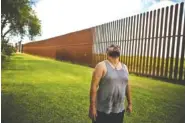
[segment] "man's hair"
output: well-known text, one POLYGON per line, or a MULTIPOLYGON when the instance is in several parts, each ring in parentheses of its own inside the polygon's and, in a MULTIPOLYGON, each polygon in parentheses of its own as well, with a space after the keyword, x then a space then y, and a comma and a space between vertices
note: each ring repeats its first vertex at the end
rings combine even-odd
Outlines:
POLYGON ((111 51, 119 51, 120 53, 120 47, 118 45, 112 44, 111 45, 107 47, 106 51, 107 53, 111 51))

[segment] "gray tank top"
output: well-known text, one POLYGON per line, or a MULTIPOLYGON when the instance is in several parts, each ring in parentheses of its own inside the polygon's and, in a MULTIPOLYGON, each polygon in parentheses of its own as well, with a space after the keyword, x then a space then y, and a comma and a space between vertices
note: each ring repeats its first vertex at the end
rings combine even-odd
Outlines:
POLYGON ((123 111, 124 109, 124 100, 125 96, 126 86, 128 82, 128 71, 126 65, 122 64, 122 68, 124 69, 117 70, 113 68, 112 67, 108 62, 108 61, 104 60, 107 70, 107 71, 104 77, 100 79, 99 86, 97 93, 97 99, 96 103, 97 109, 98 111, 103 112, 108 114, 112 112, 113 113, 118 113, 123 111))

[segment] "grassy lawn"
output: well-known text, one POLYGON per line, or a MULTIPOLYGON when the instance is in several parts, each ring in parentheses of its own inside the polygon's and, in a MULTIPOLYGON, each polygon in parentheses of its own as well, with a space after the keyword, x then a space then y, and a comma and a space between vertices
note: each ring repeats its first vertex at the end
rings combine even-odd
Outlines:
MULTIPOLYGON (((91 123, 88 117, 89 95, 89 90, 92 72, 92 68, 72 64, 34 56, 29 55, 25 54, 15 54, 11 57, 10 62, 6 63, 6 67, 2 71, 2 123, 91 123)), ((132 84, 133 106, 133 112, 131 115, 125 114, 125 123, 185 123, 185 86, 172 84, 147 78, 130 75, 130 79, 132 84)))

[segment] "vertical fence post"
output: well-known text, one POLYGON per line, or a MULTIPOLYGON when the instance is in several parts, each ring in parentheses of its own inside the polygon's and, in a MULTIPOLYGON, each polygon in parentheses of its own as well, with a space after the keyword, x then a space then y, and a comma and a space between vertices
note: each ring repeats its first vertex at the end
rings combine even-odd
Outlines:
POLYGON ((126 45, 126 36, 127 32, 126 34, 127 26, 127 18, 125 18, 124 21, 124 26, 125 24, 123 31, 123 45, 122 46, 123 50, 123 54, 122 59, 123 57, 123 62, 126 63, 126 56, 125 58, 126 54, 126 49, 125 51, 126 45))
POLYGON ((153 76, 156 76, 156 66, 157 52, 157 48, 158 42, 157 44, 158 40, 158 36, 159 24, 159 19, 160 15, 159 17, 160 13, 160 9, 158 9, 157 14, 157 20, 156 33, 155 47, 154 50, 154 60, 153 64, 154 62, 153 67, 153 76))
POLYGON ((147 69, 147 65, 144 64, 146 64, 145 60, 146 62, 146 50, 147 52, 146 48, 147 50, 146 43, 147 45, 147 40, 148 36, 147 38, 148 30, 148 22, 149 12, 147 12, 146 17, 146 22, 145 31, 145 35, 143 36, 146 38, 142 40, 144 41, 145 40, 144 44, 142 45, 144 46, 143 51, 144 49, 143 58, 143 63, 142 70, 142 74, 145 74, 147 69))
POLYGON ((177 80, 178 71, 179 67, 178 68, 179 58, 179 54, 180 44, 181 34, 182 20, 183 13, 184 7, 184 3, 181 3, 180 6, 180 10, 178 18, 179 18, 178 25, 178 32, 177 37, 178 35, 176 42, 177 42, 176 49, 176 57, 175 61, 174 74, 174 79, 177 80))
POLYGON ((170 69, 169 78, 172 79, 173 78, 172 74, 173 76, 174 64, 174 56, 175 42, 176 36, 175 38, 176 32, 177 19, 178 5, 177 3, 175 6, 174 20, 173 23, 173 33, 172 37, 173 35, 172 40, 171 54, 170 65, 170 69))
POLYGON ((120 31, 119 36, 120 34, 119 38, 121 51, 120 54, 120 61, 123 62, 123 33, 124 25, 123 21, 125 20, 121 19, 120 22, 120 31))
POLYGON ((171 35, 172 29, 171 31, 172 23, 173 9, 173 4, 170 8, 170 14, 168 28, 169 26, 168 31, 168 36, 167 49, 166 61, 165 70, 165 74, 166 78, 168 78, 169 72, 169 57, 170 53, 169 55, 170 49, 171 42, 170 44, 171 39, 171 35))
POLYGON ((152 23, 152 11, 150 11, 149 22, 149 30, 147 38, 148 36, 148 43, 147 48, 148 46, 147 53, 146 58, 147 56, 146 61, 146 75, 149 75, 149 68, 150 60, 148 59, 152 56, 149 56, 150 51, 151 47, 150 43, 151 41, 150 42, 151 38, 150 40, 151 33, 152 27, 151 29, 152 23))
MULTIPOLYGON (((180 66, 179 69, 180 67, 179 72, 179 78, 180 82, 183 82, 182 80, 183 80, 185 81, 185 71, 184 65, 185 63, 184 64, 185 50, 185 15, 184 15, 183 19, 184 19, 183 23, 184 21, 183 26, 183 33, 181 45, 181 52, 180 57, 181 55, 180 62, 180 66), (183 67, 184 69, 184 79, 183 78, 183 67)), ((185 83, 184 81, 184 83, 181 84, 185 84, 185 83)), ((181 5, 183 4, 182 2, 181 5)), ((184 13, 185 14, 185 11, 184 13)))
POLYGON ((132 44, 132 50, 131 59, 131 63, 132 67, 131 65, 131 71, 134 72, 135 66, 134 59, 135 61, 135 48, 136 50, 135 45, 136 47, 135 38, 135 31, 137 34, 136 29, 136 23, 135 25, 136 16, 134 16, 133 19, 133 29, 132 42, 131 40, 132 44))
POLYGON ((143 17, 142 26, 142 30, 141 41, 140 54, 140 63, 139 67, 140 65, 139 70, 140 68, 139 72, 142 76, 142 69, 143 55, 143 46, 144 42, 143 44, 144 40, 144 36, 145 24, 145 13, 143 13, 143 17))
POLYGON ((166 43, 167 36, 166 38, 167 32, 167 28, 168 14, 168 7, 166 7, 165 12, 165 16, 164 29, 164 35, 163 46, 162 50, 163 48, 162 55, 162 59, 161 68, 160 77, 161 75, 164 79, 164 72, 163 74, 164 68, 164 64, 167 63, 163 61, 167 59, 166 58, 165 56, 167 41, 166 43))
POLYGON ((142 26, 141 28, 142 22, 142 14, 140 14, 140 19, 139 30, 138 34, 139 32, 138 43, 138 49, 137 47, 138 50, 137 55, 138 53, 137 60, 137 66, 136 64, 137 68, 137 73, 140 74, 140 66, 139 68, 140 64, 140 54, 139 56, 140 52, 139 52, 141 48, 140 47, 140 42, 142 41, 141 38, 141 34, 142 26))
POLYGON ((139 64, 137 64, 138 60, 138 56, 137 58, 138 51, 137 53, 138 49, 138 45, 139 37, 138 39, 139 29, 139 20, 140 22, 139 18, 139 14, 138 13, 137 18, 136 25, 137 23, 136 29, 136 33, 135 40, 136 44, 135 53, 135 58, 134 62, 135 66, 135 71, 133 72, 137 73, 137 69, 138 69, 137 65, 139 64))
POLYGON ((154 36, 156 28, 156 10, 154 10, 153 19, 152 23, 153 23, 152 29, 153 27, 152 31, 152 35, 151 39, 152 37, 151 42, 151 52, 150 57, 151 55, 150 60, 150 71, 149 69, 150 73, 149 73, 152 77, 153 75, 153 63, 154 49, 155 49, 154 46, 154 36), (152 46, 153 46, 153 47, 152 48, 152 46))
POLYGON ((131 68, 132 68, 131 58, 132 48, 132 37, 133 23, 133 17, 134 16, 130 17, 130 33, 128 43, 129 44, 128 49, 128 64, 130 72, 132 72, 131 68))
POLYGON ((157 64, 157 76, 159 76, 159 72, 161 67, 160 68, 161 58, 161 52, 162 44, 161 46, 162 42, 162 38, 163 28, 163 18, 164 12, 164 8, 162 8, 161 14, 160 18, 161 16, 160 20, 161 18, 160 23, 160 29, 159 27, 160 31, 159 39, 158 48, 158 57, 157 61, 158 59, 157 64))
POLYGON ((126 18, 126 25, 125 32, 125 36, 124 40, 125 38, 124 43, 125 41, 124 48, 124 61, 126 65, 127 63, 127 45, 128 31, 127 29, 129 24, 128 22, 129 18, 126 18))

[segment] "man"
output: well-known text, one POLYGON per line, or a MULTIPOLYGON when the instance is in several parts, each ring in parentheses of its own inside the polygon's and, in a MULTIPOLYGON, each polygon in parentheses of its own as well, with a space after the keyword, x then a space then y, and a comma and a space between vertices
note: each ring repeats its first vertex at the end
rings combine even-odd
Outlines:
POLYGON ((131 98, 130 85, 128 79, 128 74, 129 76, 128 70, 126 65, 121 63, 119 60, 120 54, 120 50, 119 46, 114 45, 110 45, 107 49, 107 60, 105 60, 97 64, 93 73, 92 77, 90 93, 89 117, 91 118, 93 123, 123 123, 124 114, 125 110, 124 105, 124 99, 126 94, 128 104, 127 109, 127 111, 131 113, 132 109, 132 103, 131 98))

